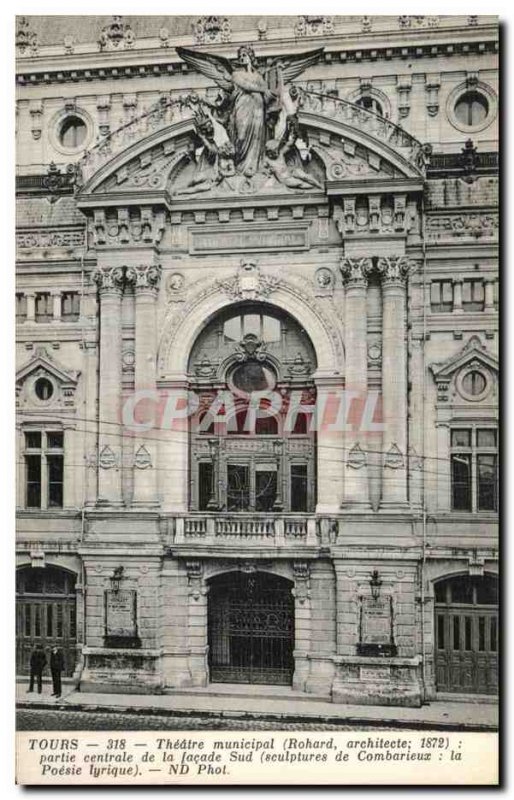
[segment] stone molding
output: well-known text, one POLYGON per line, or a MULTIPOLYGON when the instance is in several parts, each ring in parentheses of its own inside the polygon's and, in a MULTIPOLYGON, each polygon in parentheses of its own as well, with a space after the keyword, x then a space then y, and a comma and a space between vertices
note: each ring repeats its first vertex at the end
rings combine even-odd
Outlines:
POLYGON ((125 272, 126 280, 129 284, 133 284, 137 292, 144 290, 151 290, 157 294, 162 274, 161 266, 152 264, 148 265, 141 264, 127 267, 125 272))

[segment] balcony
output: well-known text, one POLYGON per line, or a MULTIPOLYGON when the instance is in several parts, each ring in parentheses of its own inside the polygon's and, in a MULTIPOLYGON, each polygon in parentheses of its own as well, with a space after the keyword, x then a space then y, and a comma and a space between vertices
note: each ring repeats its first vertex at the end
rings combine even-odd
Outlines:
POLYGON ((250 513, 218 513, 212 514, 190 513, 184 516, 174 517, 169 545, 172 550, 177 552, 207 550, 211 553, 219 549, 225 552, 233 546, 241 553, 241 547, 244 542, 244 552, 254 546, 259 549, 283 549, 296 552, 299 546, 318 549, 319 544, 317 522, 314 515, 302 514, 282 514, 278 515, 250 513))

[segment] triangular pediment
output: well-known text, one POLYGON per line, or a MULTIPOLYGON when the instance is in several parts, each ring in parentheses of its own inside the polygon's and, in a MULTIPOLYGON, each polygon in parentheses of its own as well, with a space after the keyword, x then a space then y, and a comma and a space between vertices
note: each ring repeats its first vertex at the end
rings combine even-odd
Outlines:
POLYGON ((69 371, 53 359, 43 347, 38 347, 30 360, 17 371, 16 376, 16 382, 17 386, 21 386, 27 378, 36 373, 45 374, 54 378, 63 388, 70 387, 76 388, 79 373, 75 371, 69 371))
POLYGON ((497 373, 499 366, 497 358, 487 351, 478 336, 472 336, 460 351, 455 355, 443 362, 438 362, 431 365, 431 369, 436 380, 448 380, 452 378, 454 374, 461 370, 465 367, 470 369, 474 366, 483 366, 497 373))

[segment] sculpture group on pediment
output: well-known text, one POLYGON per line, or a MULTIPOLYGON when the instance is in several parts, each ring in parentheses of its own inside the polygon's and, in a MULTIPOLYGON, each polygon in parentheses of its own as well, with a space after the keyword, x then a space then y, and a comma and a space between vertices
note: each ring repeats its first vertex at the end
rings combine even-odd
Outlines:
POLYGON ((220 90, 215 98, 189 98, 190 104, 195 106, 195 148, 190 154, 190 166, 179 173, 175 193, 179 195, 194 195, 211 191, 248 193, 277 189, 310 190, 323 188, 322 177, 311 165, 312 156, 299 131, 298 114, 301 98, 298 88, 288 84, 319 59, 322 53, 322 49, 274 60, 271 66, 265 67, 259 64, 252 47, 245 45, 238 50, 238 59, 234 64, 221 56, 177 47, 178 54, 187 64, 215 82, 220 90))

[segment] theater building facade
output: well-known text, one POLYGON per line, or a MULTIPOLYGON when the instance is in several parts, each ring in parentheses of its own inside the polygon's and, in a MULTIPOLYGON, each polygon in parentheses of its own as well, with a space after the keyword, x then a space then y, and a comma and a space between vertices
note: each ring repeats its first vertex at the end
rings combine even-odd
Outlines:
POLYGON ((498 107, 497 20, 492 17, 20 17, 17 19, 17 585, 17 670, 24 676, 34 644, 63 647, 67 676, 84 691, 169 692, 220 683, 284 685, 284 691, 346 703, 414 705, 445 695, 494 695, 497 689, 498 625, 498 431, 498 107))

